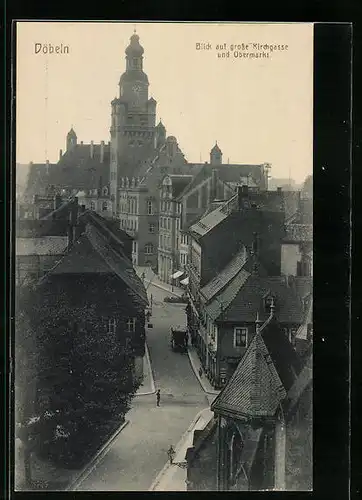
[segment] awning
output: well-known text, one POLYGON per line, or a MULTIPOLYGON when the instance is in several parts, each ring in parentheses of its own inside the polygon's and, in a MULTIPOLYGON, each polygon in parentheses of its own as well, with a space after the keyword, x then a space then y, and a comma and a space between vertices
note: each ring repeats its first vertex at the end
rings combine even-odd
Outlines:
POLYGON ((173 279, 176 279, 183 275, 184 273, 184 271, 176 271, 175 273, 171 275, 172 280, 173 279))
POLYGON ((188 285, 189 283, 189 277, 186 277, 186 278, 180 281, 180 283, 184 285, 188 285))

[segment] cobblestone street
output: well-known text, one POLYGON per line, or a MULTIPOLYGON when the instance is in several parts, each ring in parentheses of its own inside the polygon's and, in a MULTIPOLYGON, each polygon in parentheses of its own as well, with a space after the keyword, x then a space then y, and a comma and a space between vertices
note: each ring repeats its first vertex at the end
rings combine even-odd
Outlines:
POLYGON ((132 409, 127 416, 129 423, 116 438, 105 455, 89 469, 89 473, 74 489, 78 491, 125 491, 148 490, 158 474, 167 462, 167 449, 172 445, 176 445, 198 413, 208 407, 208 399, 193 371, 187 354, 173 353, 170 348, 169 335, 170 326, 185 325, 185 304, 171 304, 163 302, 164 297, 171 294, 151 283, 148 287, 149 299, 152 293, 153 313, 151 320, 153 328, 148 330, 147 339, 155 387, 161 391, 161 405, 157 408, 155 395, 141 395, 135 398, 132 409))

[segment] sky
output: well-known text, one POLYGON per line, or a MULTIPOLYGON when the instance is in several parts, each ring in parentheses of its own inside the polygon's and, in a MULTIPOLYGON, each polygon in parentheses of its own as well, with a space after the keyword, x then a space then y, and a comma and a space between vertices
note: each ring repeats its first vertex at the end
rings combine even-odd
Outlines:
POLYGON ((59 149, 65 149, 66 134, 73 125, 79 140, 85 143, 110 141, 111 100, 119 94, 118 81, 125 68, 125 49, 135 28, 145 52, 143 66, 150 82, 149 93, 157 102, 157 121, 161 118, 169 135, 175 136, 187 160, 191 162, 209 161, 209 153, 216 140, 223 153, 223 162, 251 164, 270 163, 272 177, 293 179, 299 183, 312 173, 313 154, 313 23, 268 24, 180 23, 22 22, 17 24, 16 142, 17 148, 17 163, 58 162, 59 149), (35 44, 69 46, 69 53, 35 53, 35 44), (289 46, 284 50, 254 49, 253 43, 289 46), (269 52, 269 58, 251 58, 250 53, 269 52), (197 50, 197 44, 212 44, 210 49, 197 50), (229 52, 229 57, 217 55, 229 52), (224 50, 218 50, 217 45, 222 45, 224 50), (230 45, 241 45, 236 50, 230 45), (241 52, 249 57, 238 57, 241 52))

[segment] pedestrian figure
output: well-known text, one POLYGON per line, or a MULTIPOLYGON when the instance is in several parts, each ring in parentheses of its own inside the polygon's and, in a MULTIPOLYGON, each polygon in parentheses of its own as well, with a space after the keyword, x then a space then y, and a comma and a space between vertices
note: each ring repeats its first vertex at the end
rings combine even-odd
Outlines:
POLYGON ((203 373, 201 366, 199 369, 199 376, 202 377, 203 373))
POLYGON ((160 405, 160 390, 158 389, 156 393, 156 404, 158 408, 160 405))
POLYGON ((175 451, 172 445, 171 445, 168 451, 167 452, 170 464, 173 464, 173 460, 176 452, 175 451))

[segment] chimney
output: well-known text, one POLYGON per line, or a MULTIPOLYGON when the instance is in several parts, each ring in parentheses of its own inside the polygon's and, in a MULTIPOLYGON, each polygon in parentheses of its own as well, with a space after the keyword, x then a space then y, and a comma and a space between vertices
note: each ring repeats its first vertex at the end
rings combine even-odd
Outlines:
POLYGON ((238 198, 238 208, 241 209, 243 205, 243 201, 248 198, 248 186, 246 185, 241 185, 243 186, 238 186, 237 190, 238 198))
POLYGON ((59 151, 59 161, 62 157, 63 152, 61 148, 59 151))
POLYGON ((103 163, 104 159, 104 148, 105 144, 104 141, 101 141, 100 146, 100 163, 103 163))
POLYGON ((54 210, 57 210, 60 206, 62 203, 62 199, 60 195, 58 194, 56 194, 54 198, 54 210))
POLYGON ((71 248, 74 243, 75 239, 78 211, 78 198, 74 198, 70 203, 69 209, 68 234, 68 249, 71 248))
POLYGON ((94 153, 94 144, 93 140, 91 140, 90 147, 90 158, 93 159, 94 153))

